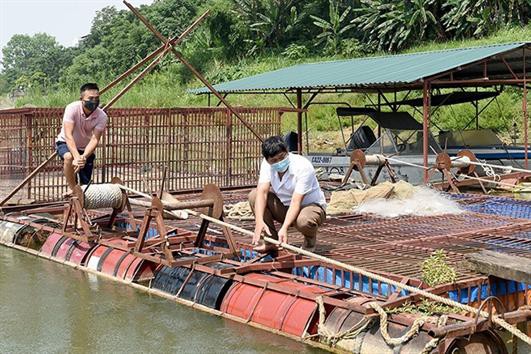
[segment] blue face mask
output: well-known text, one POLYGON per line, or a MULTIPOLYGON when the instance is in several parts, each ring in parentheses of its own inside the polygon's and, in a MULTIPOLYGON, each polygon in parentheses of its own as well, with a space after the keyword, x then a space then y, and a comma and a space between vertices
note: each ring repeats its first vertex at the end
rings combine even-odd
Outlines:
POLYGON ((287 157, 283 160, 278 162, 271 165, 271 168, 275 171, 280 173, 284 173, 288 169, 289 165, 289 156, 285 156, 287 157))

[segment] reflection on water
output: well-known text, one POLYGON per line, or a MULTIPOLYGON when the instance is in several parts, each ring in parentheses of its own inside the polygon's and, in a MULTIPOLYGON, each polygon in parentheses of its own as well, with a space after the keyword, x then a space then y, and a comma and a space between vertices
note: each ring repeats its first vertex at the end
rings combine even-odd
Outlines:
POLYGON ((0 246, 0 353, 40 352, 53 353, 125 352, 132 353, 168 353, 173 352, 192 353, 322 353, 320 351, 292 340, 196 310, 159 297, 150 295, 136 289, 15 250, 0 246))

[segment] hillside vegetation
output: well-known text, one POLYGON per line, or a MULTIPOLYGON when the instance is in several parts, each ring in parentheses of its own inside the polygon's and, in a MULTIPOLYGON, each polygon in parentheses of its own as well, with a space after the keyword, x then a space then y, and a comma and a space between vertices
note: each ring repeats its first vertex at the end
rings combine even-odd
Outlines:
MULTIPOLYGON (((152 5, 140 7, 140 11, 163 33, 169 37, 180 34, 195 18, 209 8, 210 14, 206 21, 181 44, 180 49, 185 57, 214 83, 235 79, 299 63, 369 56, 531 40, 530 9, 529 0, 494 1, 448 0, 443 1, 427 0, 396 1, 384 0, 341 1, 336 0, 157 0, 152 5)), ((83 82, 96 81, 102 87, 156 48, 160 42, 128 11, 107 7, 97 13, 90 32, 76 47, 64 48, 48 34, 14 35, 3 50, 3 69, 0 75, 0 93, 22 95, 16 101, 16 106, 63 106, 78 97, 78 88, 83 82)), ((206 97, 187 94, 187 89, 200 86, 191 73, 171 56, 167 56, 152 73, 145 78, 117 103, 117 107, 170 107, 206 104, 206 97)), ((481 125, 505 132, 521 120, 521 90, 508 88, 482 114, 481 125)), ((440 129, 461 128, 473 117, 474 109, 471 105, 460 105, 439 111, 434 120, 440 129)), ((337 130, 339 124, 332 106, 313 106, 310 110, 309 128, 314 131, 337 130)), ((260 106, 290 105, 282 95, 229 95, 232 104, 260 106)), ((368 104, 367 96, 344 94, 320 96, 318 101, 346 101, 353 105, 368 104)), ((284 131, 294 127, 294 116, 284 120, 284 131)), ((117 87, 104 96, 108 99, 122 87, 117 87)), ((345 120, 342 125, 351 124, 345 120)))

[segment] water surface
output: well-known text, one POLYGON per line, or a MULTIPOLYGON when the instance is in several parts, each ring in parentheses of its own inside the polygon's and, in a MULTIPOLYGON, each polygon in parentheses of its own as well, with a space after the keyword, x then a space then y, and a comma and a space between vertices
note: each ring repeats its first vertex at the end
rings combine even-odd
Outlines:
POLYGON ((324 353, 324 352, 289 339, 239 323, 202 312, 121 284, 0 245, 0 353, 25 353, 29 352, 50 353, 91 353, 95 352, 118 353, 324 353))

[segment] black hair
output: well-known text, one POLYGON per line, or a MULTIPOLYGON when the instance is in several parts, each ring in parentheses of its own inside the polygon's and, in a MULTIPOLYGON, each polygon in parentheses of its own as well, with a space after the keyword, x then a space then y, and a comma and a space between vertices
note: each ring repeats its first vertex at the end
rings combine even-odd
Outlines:
POLYGON ((88 90, 98 90, 99 92, 99 88, 97 84, 95 83, 86 83, 82 85, 80 89, 80 94, 84 94, 82 93, 88 90))
POLYGON ((263 141, 262 146, 262 154, 266 159, 271 158, 282 152, 288 152, 287 146, 281 136, 272 136, 263 141))

